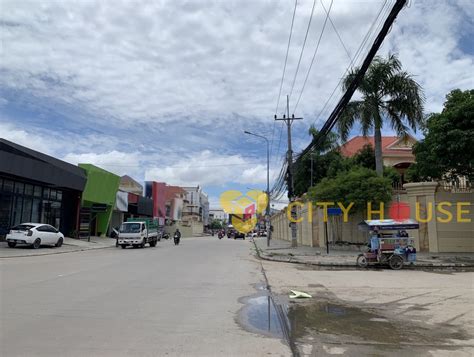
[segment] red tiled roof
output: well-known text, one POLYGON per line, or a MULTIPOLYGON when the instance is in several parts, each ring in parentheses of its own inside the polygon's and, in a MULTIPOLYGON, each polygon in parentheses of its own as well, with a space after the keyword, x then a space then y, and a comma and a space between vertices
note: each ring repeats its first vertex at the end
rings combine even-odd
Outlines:
MULTIPOLYGON (((355 136, 341 146, 339 149, 342 155, 346 157, 352 157, 366 145, 370 145, 374 148, 374 137, 355 136)), ((397 142, 400 139, 396 136, 382 136, 382 154, 386 155, 397 154, 395 155, 413 156, 411 150, 396 149, 392 149, 387 147, 397 142)))

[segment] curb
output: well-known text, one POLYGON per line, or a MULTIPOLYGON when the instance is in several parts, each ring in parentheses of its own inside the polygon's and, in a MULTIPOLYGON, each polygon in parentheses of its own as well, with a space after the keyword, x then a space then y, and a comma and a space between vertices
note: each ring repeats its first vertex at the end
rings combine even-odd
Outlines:
POLYGON ((29 254, 25 255, 5 256, 0 256, 0 259, 22 258, 30 257, 45 256, 59 254, 64 254, 78 252, 82 251, 95 250, 111 248, 115 248, 115 246, 107 246, 109 247, 104 247, 84 248, 80 248, 72 250, 66 251, 50 252, 42 254, 29 254))
MULTIPOLYGON (((293 260, 293 257, 285 258, 275 258, 261 254, 261 251, 254 241, 252 240, 253 243, 257 252, 258 257, 263 260, 277 262, 305 265, 309 265, 313 266, 333 268, 348 268, 360 270, 367 270, 367 268, 359 268, 356 263, 352 264, 344 263, 316 262, 308 262, 297 260, 293 260)), ((427 268, 434 269, 465 269, 474 268, 474 264, 468 263, 458 263, 460 264, 452 263, 420 263, 416 264, 407 264, 403 267, 414 270, 422 270, 427 268)))

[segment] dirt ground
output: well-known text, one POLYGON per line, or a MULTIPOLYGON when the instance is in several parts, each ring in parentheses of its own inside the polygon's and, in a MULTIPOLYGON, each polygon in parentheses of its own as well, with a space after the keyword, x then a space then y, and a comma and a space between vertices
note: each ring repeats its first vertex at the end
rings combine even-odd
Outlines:
POLYGON ((444 356, 474 356, 474 272, 413 271, 405 270, 398 271, 386 270, 352 271, 315 270, 305 266, 277 262, 261 261, 271 289, 280 304, 286 308, 290 330, 290 340, 295 343, 300 354, 310 356, 334 355, 349 356, 405 356, 409 355, 444 356), (313 298, 296 301, 288 298, 289 290, 299 290, 311 294, 313 298))

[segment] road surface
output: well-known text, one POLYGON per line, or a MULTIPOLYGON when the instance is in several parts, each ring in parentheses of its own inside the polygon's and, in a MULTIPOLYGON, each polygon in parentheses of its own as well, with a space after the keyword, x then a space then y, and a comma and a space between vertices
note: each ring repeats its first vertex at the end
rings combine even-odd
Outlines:
POLYGON ((169 241, 161 241, 157 248, 125 249, 115 248, 55 255, 2 259, 1 263, 1 319, 0 342, 2 356, 114 356, 135 355, 139 356, 188 355, 197 356, 290 355, 290 349, 280 340, 245 331, 236 321, 238 311, 243 307, 239 299, 256 293, 255 285, 263 281, 260 264, 251 254, 252 245, 248 241, 224 239, 220 241, 215 237, 183 239, 181 246, 175 246, 169 241))

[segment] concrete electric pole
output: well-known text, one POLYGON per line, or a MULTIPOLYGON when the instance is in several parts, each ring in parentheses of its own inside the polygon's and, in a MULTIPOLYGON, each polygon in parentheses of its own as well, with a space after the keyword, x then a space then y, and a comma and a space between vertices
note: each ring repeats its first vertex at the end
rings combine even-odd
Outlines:
MULTIPOLYGON (((291 126, 294 120, 301 120, 304 118, 294 118, 294 113, 290 119, 289 110, 289 97, 287 94, 287 116, 283 115, 283 117, 278 119, 275 114, 275 120, 285 121, 287 126, 288 144, 287 159, 288 165, 287 182, 288 192, 288 196, 290 203, 294 202, 295 198, 294 194, 293 171, 293 156, 291 138, 291 126)), ((293 218, 293 222, 290 223, 292 235, 292 239, 291 241, 292 247, 297 247, 297 229, 295 221, 297 219, 296 208, 295 206, 292 206, 291 211, 291 217, 293 218)))

